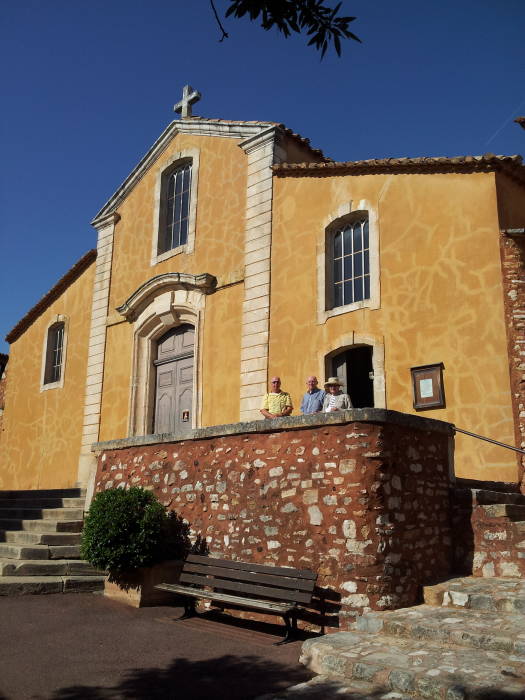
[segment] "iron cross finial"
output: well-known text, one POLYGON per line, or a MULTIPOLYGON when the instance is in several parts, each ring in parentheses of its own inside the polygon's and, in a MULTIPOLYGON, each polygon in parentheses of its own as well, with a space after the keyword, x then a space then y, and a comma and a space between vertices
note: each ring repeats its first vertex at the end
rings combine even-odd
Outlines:
POLYGON ((201 93, 193 89, 189 84, 183 87, 183 95, 182 100, 177 103, 174 107, 174 111, 181 114, 181 119, 192 117, 192 104, 193 104, 201 99, 201 93))

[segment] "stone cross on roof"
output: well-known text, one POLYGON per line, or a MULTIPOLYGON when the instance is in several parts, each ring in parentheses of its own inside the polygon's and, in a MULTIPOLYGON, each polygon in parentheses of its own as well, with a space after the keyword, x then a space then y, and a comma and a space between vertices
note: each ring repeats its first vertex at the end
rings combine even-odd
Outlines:
POLYGON ((183 95, 182 100, 175 104, 174 111, 181 114, 182 119, 189 117, 192 117, 192 104, 193 104, 201 99, 201 93, 193 89, 189 84, 183 87, 183 95))

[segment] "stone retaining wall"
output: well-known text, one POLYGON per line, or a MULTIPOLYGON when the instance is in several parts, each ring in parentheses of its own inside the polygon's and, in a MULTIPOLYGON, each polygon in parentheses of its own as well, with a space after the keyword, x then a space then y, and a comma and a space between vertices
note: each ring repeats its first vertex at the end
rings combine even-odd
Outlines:
MULTIPOLYGON (((315 570, 327 602, 329 624, 345 628, 360 611, 410 606, 418 601, 421 586, 449 573, 451 558, 449 487, 449 449, 452 429, 445 423, 378 409, 357 409, 328 416, 296 417, 196 430, 190 440, 178 441, 172 436, 153 436, 97 444, 98 462, 95 490, 136 485, 153 490, 162 503, 188 520, 193 538, 203 537, 212 556, 315 570)), ((309 620, 319 622, 314 613, 309 620)))
MULTIPOLYGON (((504 303, 509 359, 509 366, 513 408, 516 446, 525 449, 525 362, 524 358, 525 346, 525 242, 522 236, 516 236, 501 234, 501 248, 502 276, 504 295, 504 303)), ((517 455, 518 467, 518 481, 522 491, 525 495, 525 458, 521 455, 517 455)))

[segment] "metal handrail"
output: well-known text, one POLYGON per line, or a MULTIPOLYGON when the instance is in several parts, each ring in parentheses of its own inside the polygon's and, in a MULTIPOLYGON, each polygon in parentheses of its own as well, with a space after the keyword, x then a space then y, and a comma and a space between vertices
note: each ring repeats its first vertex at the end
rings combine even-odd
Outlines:
POLYGON ((454 431, 474 437, 479 439, 514 451, 525 455, 525 450, 518 448, 478 434, 458 428, 454 425, 454 431))

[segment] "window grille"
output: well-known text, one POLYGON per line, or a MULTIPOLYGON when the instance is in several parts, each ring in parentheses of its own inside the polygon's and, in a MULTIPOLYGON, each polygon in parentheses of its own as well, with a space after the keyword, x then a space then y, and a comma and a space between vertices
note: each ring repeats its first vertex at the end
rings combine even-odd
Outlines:
POLYGON ((188 235, 189 221, 190 199, 192 167, 192 163, 186 163, 169 174, 165 190, 165 219, 159 249, 159 254, 186 244, 188 235))
POLYGON ((369 248, 369 229, 368 218, 362 218, 351 223, 336 232, 333 237, 333 308, 343 306, 370 298, 370 271, 369 248))
POLYGON ((62 372, 64 333, 64 323, 57 323, 50 327, 48 333, 46 357, 46 366, 44 380, 44 384, 54 383, 60 380, 62 372))

